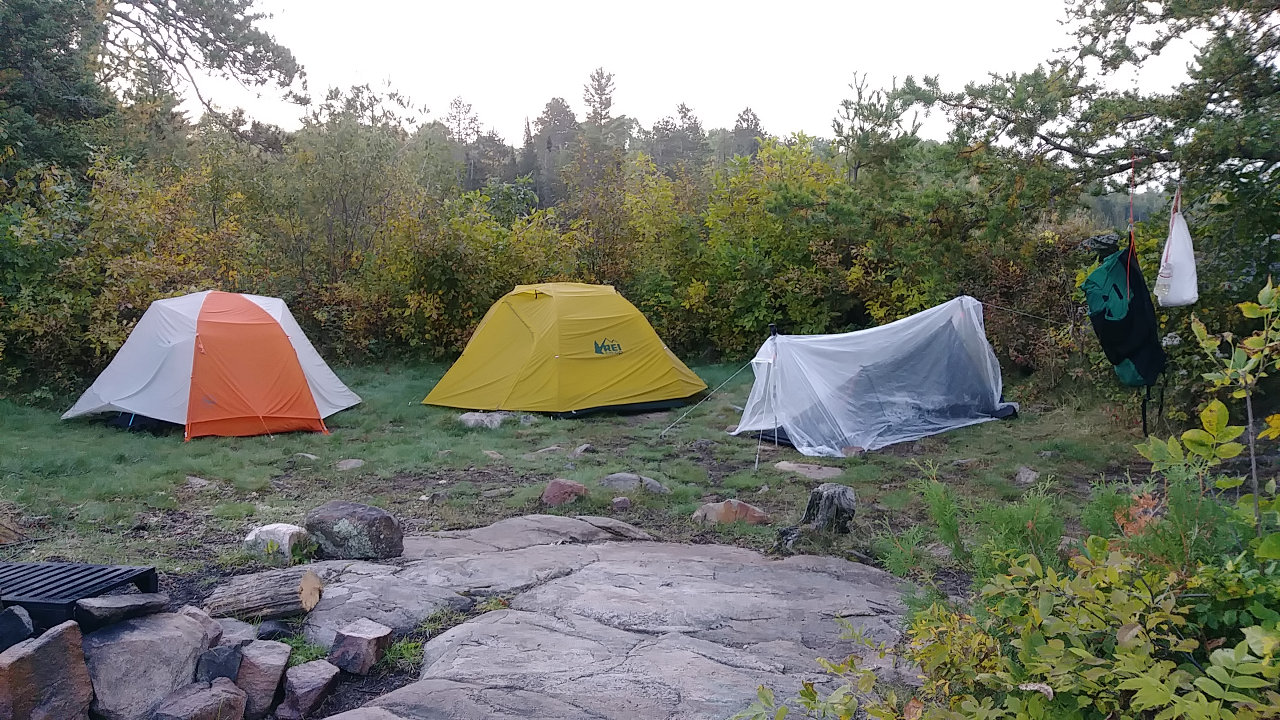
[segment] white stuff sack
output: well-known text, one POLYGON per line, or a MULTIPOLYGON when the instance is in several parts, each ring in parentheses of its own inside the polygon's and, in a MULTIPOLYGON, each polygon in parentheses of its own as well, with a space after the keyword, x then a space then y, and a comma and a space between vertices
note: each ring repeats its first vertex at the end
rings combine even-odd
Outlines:
POLYGON ((1158 276, 1153 290, 1161 307, 1180 307, 1194 304, 1198 299, 1198 282, 1191 235, 1185 219, 1180 210, 1180 188, 1175 195, 1171 216, 1169 235, 1166 241, 1158 276))

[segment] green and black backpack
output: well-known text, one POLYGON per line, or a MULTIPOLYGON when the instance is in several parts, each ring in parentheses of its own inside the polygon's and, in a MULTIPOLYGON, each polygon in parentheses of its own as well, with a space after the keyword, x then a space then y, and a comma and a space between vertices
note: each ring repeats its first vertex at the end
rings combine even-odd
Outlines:
POLYGON ((1133 234, 1131 229, 1128 247, 1121 249, 1104 259, 1098 267, 1088 275, 1082 286, 1088 305, 1091 323, 1107 358, 1112 364, 1118 377, 1127 386, 1149 388, 1155 384, 1166 366, 1166 356, 1159 339, 1157 320, 1152 300, 1137 260, 1133 234))

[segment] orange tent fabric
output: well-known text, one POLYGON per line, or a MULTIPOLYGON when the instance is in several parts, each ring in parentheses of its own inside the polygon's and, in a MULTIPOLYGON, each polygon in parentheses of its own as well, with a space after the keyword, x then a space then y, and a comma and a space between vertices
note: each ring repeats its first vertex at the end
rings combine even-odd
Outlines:
POLYGON ((187 439, 203 436, 248 436, 300 430, 328 432, 323 418, 360 403, 361 399, 341 382, 316 351, 282 299, 256 295, 207 291, 153 301, 107 367, 62 419, 109 412, 123 413, 185 426, 187 439))
POLYGON ((208 435, 245 436, 304 430, 327 432, 291 343, 279 323, 256 304, 237 294, 212 292, 205 301, 197 320, 196 344, 192 371, 186 434, 188 438, 208 435))

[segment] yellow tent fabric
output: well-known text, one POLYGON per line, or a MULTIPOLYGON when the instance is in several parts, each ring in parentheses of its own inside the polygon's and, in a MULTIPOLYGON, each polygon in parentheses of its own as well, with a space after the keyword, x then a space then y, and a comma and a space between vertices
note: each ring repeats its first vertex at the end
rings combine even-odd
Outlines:
POLYGON ((513 410, 543 412, 570 412, 606 407, 683 399, 707 388, 705 384, 666 347, 643 315, 611 286, 568 283, 520 285, 493 305, 481 321, 459 359, 424 399, 423 404, 482 410, 513 410))

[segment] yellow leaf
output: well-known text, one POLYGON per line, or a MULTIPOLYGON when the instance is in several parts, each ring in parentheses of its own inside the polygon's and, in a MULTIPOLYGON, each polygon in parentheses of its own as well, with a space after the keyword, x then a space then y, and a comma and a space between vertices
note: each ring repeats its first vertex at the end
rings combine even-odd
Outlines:
POLYGON ((1259 437, 1263 439, 1275 439, 1280 438, 1280 414, 1274 414, 1266 418, 1266 428, 1260 433, 1259 437))
POLYGON ((919 720, 923 717, 924 705, 919 699, 913 698, 905 706, 903 712, 903 720, 919 720))

